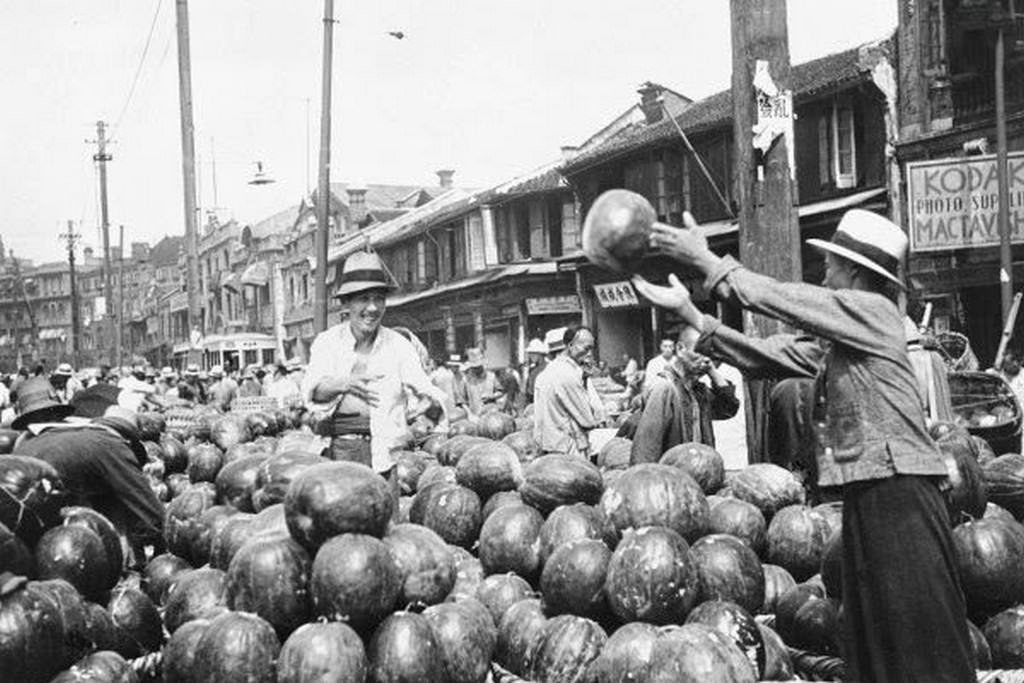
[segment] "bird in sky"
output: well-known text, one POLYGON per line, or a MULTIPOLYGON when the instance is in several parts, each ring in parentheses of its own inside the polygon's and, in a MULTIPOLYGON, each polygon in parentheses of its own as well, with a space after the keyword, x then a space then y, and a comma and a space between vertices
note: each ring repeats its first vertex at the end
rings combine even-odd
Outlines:
POLYGON ((388 34, 399 40, 403 39, 406 35, 401 31, 389 31, 388 34))

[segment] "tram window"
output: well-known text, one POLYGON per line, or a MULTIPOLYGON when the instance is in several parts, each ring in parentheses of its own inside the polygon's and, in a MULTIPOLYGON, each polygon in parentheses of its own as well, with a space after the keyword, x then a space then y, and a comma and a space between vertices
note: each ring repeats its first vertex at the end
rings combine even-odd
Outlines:
POLYGON ((257 350, 245 350, 244 353, 245 362, 245 366, 248 366, 257 362, 258 361, 257 354, 257 350))
POLYGON ((274 363, 275 352, 274 349, 262 349, 262 361, 263 365, 270 365, 274 363))

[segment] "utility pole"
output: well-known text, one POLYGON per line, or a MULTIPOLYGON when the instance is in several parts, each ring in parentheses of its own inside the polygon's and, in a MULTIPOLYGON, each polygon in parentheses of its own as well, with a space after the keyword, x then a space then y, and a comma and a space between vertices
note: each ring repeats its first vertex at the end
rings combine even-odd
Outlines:
POLYGON ((80 368, 81 361, 80 352, 80 318, 79 303, 77 291, 77 280, 75 262, 75 249, 82 236, 74 231, 74 224, 72 220, 67 220, 67 232, 61 234, 60 238, 67 242, 70 284, 72 332, 72 356, 75 368, 80 368))
POLYGON ((997 30, 994 65, 995 81, 996 155, 999 202, 998 215, 998 231, 1000 238, 1000 274, 1002 323, 1006 327, 1014 295, 1013 287, 1014 283, 1009 215, 1009 180, 1005 96, 1005 54, 1004 39, 1005 29, 1001 24, 997 30))
POLYGON ((318 188, 317 229, 315 240, 315 253, 316 269, 314 275, 314 328, 317 333, 327 330, 328 312, 326 273, 327 269, 330 202, 330 154, 331 132, 331 87, 333 32, 333 0, 325 0, 323 21, 324 27, 322 82, 320 158, 318 188))
MULTIPOLYGON (((180 116, 182 149, 182 165, 184 185, 185 236, 188 313, 187 333, 191 339, 193 329, 202 327, 199 304, 199 283, 197 257, 197 224, 194 131, 191 84, 188 4, 187 0, 176 0, 180 116)), ((191 352, 189 362, 196 362, 191 357, 191 352)))
MULTIPOLYGON (((739 252, 741 261, 753 270, 786 281, 800 282, 801 278, 800 243, 795 165, 792 161, 792 106, 786 0, 731 0, 733 128, 736 161, 735 182, 739 211, 739 252), (754 124, 780 132, 763 152, 755 150, 754 124)), ((748 443, 751 462, 766 461, 768 398, 771 386, 767 381, 748 382, 747 421, 748 443)), ((765 337, 782 330, 781 324, 765 317, 745 314, 744 330, 753 336, 765 337)))
MULTIPOLYGON (((94 161, 98 162, 99 171, 100 193, 101 225, 104 255, 104 268, 105 323, 107 344, 112 344, 115 338, 118 322, 115 318, 112 285, 112 273, 110 255, 106 164, 113 158, 106 150, 106 124, 102 120, 97 122, 97 153, 93 155, 94 161)), ((111 366, 120 360, 111 358, 111 366)))
POLYGON ((124 366, 123 349, 123 338, 125 327, 124 273, 124 227, 122 224, 119 228, 119 246, 118 279, 119 283, 118 304, 118 316, 119 324, 116 337, 116 353, 119 365, 124 366))
POLYGON ((38 326, 33 307, 28 295, 25 281, 20 271, 20 265, 12 250, 11 257, 14 268, 15 282, 17 283, 22 300, 27 312, 30 326, 30 342, 29 346, 30 354, 33 363, 38 362, 38 347, 37 342, 39 338, 39 333, 38 326))

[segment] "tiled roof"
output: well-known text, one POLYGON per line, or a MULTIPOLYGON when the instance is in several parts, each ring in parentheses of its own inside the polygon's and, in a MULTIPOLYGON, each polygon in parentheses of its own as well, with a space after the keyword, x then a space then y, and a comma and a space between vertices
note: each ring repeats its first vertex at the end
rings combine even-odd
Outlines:
POLYGON ((278 212, 249 226, 251 234, 254 238, 261 239, 275 234, 284 233, 290 231, 294 225, 299 213, 300 205, 296 204, 278 212))
MULTIPOLYGON (((860 55, 863 45, 848 50, 792 66, 791 71, 791 86, 796 102, 804 101, 825 90, 867 78, 869 70, 862 65, 860 55)), ((561 172, 570 174, 627 152, 675 138, 678 132, 670 119, 665 119, 654 124, 629 127, 607 141, 565 162, 560 168, 561 172)), ((693 103, 675 118, 681 128, 689 134, 727 125, 732 117, 732 90, 725 90, 693 103)))
MULTIPOLYGON (((434 198, 442 192, 444 188, 412 185, 368 184, 363 186, 366 190, 366 205, 368 209, 383 208, 392 208, 398 206, 400 201, 417 191, 424 190, 434 198)), ((343 204, 348 205, 348 198, 347 189, 351 183, 331 183, 331 193, 343 204)))
POLYGON ((483 204, 505 200, 524 195, 557 190, 568 186, 564 178, 557 168, 561 161, 547 164, 527 174, 522 175, 483 191, 479 196, 479 202, 483 204))
POLYGON ((153 266, 157 268, 177 265, 180 251, 184 245, 184 236, 165 236, 152 247, 149 258, 153 266))
POLYGON ((403 215, 409 212, 410 208, 378 208, 376 209, 371 209, 368 213, 378 222, 382 223, 393 219, 403 215))

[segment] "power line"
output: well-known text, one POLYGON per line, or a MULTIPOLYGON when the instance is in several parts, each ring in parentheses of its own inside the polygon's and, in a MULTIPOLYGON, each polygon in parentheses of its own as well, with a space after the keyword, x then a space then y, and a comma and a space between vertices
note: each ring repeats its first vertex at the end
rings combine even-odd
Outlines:
POLYGON ((156 7, 141 55, 125 102, 113 128, 113 132, 117 131, 131 102, 141 74, 142 69, 146 59, 162 4, 162 0, 157 0, 156 7))

